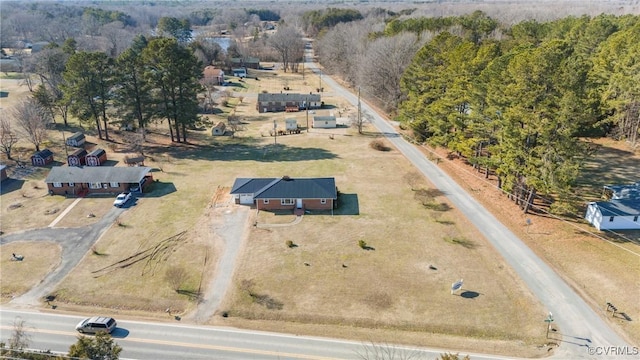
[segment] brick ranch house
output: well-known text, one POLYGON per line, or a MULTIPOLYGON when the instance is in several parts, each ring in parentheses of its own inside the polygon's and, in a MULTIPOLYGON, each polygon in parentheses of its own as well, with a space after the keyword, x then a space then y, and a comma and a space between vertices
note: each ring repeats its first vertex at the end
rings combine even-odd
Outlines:
POLYGON ((293 178, 286 176, 280 178, 236 178, 230 193, 234 196, 236 204, 255 205, 257 210, 293 210, 297 214, 301 214, 306 210, 333 210, 337 203, 337 190, 334 178, 293 178))
POLYGON ((150 167, 93 167, 89 166, 79 167, 57 166, 52 168, 45 180, 50 195, 66 195, 75 196, 98 195, 111 195, 131 191, 137 189, 141 193, 145 192, 152 183, 153 179, 150 167))

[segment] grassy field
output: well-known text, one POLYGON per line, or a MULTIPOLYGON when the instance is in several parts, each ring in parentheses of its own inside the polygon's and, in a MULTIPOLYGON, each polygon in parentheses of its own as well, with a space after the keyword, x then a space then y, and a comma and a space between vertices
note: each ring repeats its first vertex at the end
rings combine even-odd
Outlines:
MULTIPOLYGON (((209 323, 296 333, 339 336, 386 343, 407 343, 522 356, 545 356, 545 310, 490 245, 439 192, 423 179, 416 180, 413 168, 398 151, 376 151, 370 144, 380 138, 374 129, 367 127, 364 136, 351 129, 319 130, 273 138, 267 134, 274 120, 284 127, 284 118, 297 117, 298 123, 305 126, 305 113, 257 115, 254 96, 262 90, 277 91, 286 84, 293 90, 314 91, 319 77, 260 72, 259 80, 247 79, 220 115, 208 115, 212 123, 225 120, 230 113, 243 117, 244 127, 232 137, 211 137, 208 131, 192 132, 189 144, 169 144, 166 128, 152 126, 145 153, 155 179, 152 191, 126 212, 56 290, 59 311, 92 311, 98 307, 117 315, 165 319, 168 306, 174 314, 189 314, 214 274, 216 260, 222 244, 214 229, 222 211, 233 210, 227 194, 236 177, 333 176, 341 193, 340 206, 334 213, 307 214, 298 225, 285 227, 251 227, 237 268, 235 281, 222 306, 226 318, 219 313, 209 323), (465 283, 461 293, 450 295, 451 283, 462 278, 465 283), (368 243, 369 251, 357 246, 361 239, 368 243), (97 296, 107 288, 114 296, 97 296), (126 266, 117 266, 118 262, 127 259, 126 266), (297 246, 286 247, 287 239, 297 246)), ((534 248, 596 304, 601 300, 593 295, 603 283, 631 315, 638 304, 616 287, 624 280, 637 285, 637 259, 602 241, 585 239, 583 234, 570 229, 545 234, 537 218, 529 230, 534 248)), ((35 172, 15 191, 2 193, 2 231, 6 232, 46 226, 73 200, 47 196, 42 186, 45 172, 35 172)), ((90 198, 82 200, 57 226, 80 226, 91 223, 111 207, 111 199, 90 198)), ((487 196, 489 208, 499 213, 504 200, 491 194, 491 186, 466 182, 476 194, 487 196)), ((293 216, 262 212, 252 215, 249 223, 282 224, 291 221, 293 216)), ((14 278, 3 275, 11 265, 6 257, 18 243, 1 246, 2 287, 13 285, 14 278)), ((322 100, 336 111, 353 114, 354 109, 334 97, 327 87, 322 100)), ((109 160, 118 161, 129 151, 121 141, 109 154, 109 160)), ((25 253, 41 244, 19 243, 25 253)), ((27 283, 37 282, 44 273, 31 273, 27 283)), ((626 331, 635 331, 635 324, 616 324, 626 331)), ((55 134, 51 139, 52 147, 60 143, 55 134)), ((466 181, 464 170, 458 179, 466 181)), ((11 291, 17 295, 26 288, 11 291)))

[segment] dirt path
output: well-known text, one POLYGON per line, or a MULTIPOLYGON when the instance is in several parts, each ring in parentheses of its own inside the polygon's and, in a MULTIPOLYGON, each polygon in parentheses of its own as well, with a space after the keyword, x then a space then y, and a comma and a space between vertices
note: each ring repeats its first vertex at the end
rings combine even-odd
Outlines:
POLYGON ((184 317, 185 320, 197 323, 206 323, 216 312, 229 287, 232 283, 236 261, 241 251, 243 245, 248 234, 248 220, 250 208, 246 206, 240 206, 236 205, 231 201, 219 206, 212 212, 213 219, 212 232, 222 241, 222 249, 218 259, 214 277, 207 291, 203 296, 203 300, 198 303, 196 310, 184 317))

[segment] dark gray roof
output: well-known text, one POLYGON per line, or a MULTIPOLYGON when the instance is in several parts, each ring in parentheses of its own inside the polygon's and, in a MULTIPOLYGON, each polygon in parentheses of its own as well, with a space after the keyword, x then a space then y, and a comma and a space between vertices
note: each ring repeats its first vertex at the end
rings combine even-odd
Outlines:
POLYGON ((610 190, 612 193, 612 199, 633 199, 640 200, 640 181, 632 184, 616 185, 605 185, 604 188, 610 190))
POLYGON ((80 148, 78 149, 77 149, 72 153, 68 156, 83 156, 87 154, 87 151, 85 149, 81 148, 80 148))
POLYGON ((277 178, 237 178, 234 183, 234 184, 230 193, 233 194, 254 194, 259 191, 272 182, 277 178))
POLYGON ((75 140, 84 139, 85 137, 85 135, 84 134, 80 132, 77 132, 72 135, 68 137, 68 140, 75 140))
POLYGON ((284 177, 282 178, 238 178, 235 182, 230 194, 244 194, 253 193, 255 199, 280 199, 289 198, 312 199, 337 199, 337 192, 334 178, 292 178, 284 177))
POLYGON ((614 200, 599 202, 595 202, 602 215, 606 217, 613 216, 640 216, 640 201, 635 199, 618 199, 614 200))
POLYGON ((314 116, 314 120, 319 121, 335 121, 336 119, 336 117, 334 116, 314 116))
POLYGON ((270 183, 258 192, 254 194, 254 198, 259 199, 278 199, 289 198, 312 199, 337 199, 337 192, 334 178, 279 178, 270 183))
POLYGON ((98 148, 90 152, 87 156, 94 156, 99 157, 104 154, 106 154, 106 151, 104 149, 98 148))
POLYGON ((141 181, 147 173, 151 171, 151 167, 77 167, 60 166, 52 168, 44 182, 47 183, 70 183, 68 182, 77 183, 107 182, 130 183, 137 183, 141 181))
POLYGON ((310 94, 288 93, 258 93, 258 102, 285 102, 290 101, 301 102, 308 101, 313 102, 317 102, 321 100, 320 94, 310 94))
POLYGON ((53 156, 53 152, 51 150, 47 149, 44 149, 40 151, 33 154, 32 156, 44 158, 46 158, 50 156, 53 156))

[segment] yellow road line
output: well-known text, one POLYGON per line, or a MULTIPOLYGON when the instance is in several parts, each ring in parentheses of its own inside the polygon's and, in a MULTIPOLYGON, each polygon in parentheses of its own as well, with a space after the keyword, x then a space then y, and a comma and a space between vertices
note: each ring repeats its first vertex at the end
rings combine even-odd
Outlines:
MULTIPOLYGON (((184 347, 206 349, 223 351, 271 356, 313 360, 339 360, 337 359, 317 356, 264 350, 258 350, 234 347, 206 344, 186 343, 182 342, 135 338, 131 337, 122 338, 114 337, 112 338, 118 342, 132 342, 184 347)), ((32 329, 25 329, 27 332, 74 336, 75 335, 81 335, 74 332, 50 330, 32 329)), ((0 329, 14 330, 14 326, 0 326, 0 329)))

